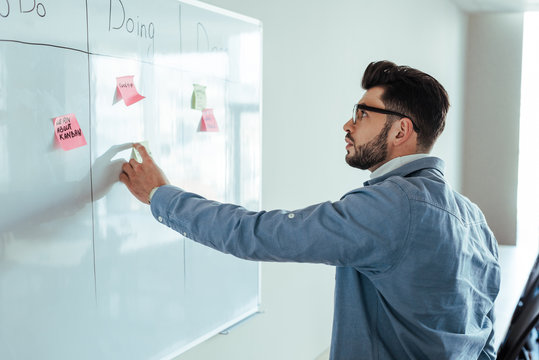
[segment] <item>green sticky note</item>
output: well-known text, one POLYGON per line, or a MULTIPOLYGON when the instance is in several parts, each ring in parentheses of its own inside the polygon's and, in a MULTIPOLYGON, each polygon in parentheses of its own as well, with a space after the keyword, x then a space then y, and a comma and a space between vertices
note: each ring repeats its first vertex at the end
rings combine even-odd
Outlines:
MULTIPOLYGON (((142 158, 139 152, 133 146, 130 158, 133 159, 135 159, 137 162, 142 163, 142 158)), ((151 152, 149 148, 149 142, 147 141, 140 141, 139 143, 144 147, 150 156, 151 156, 151 152)))
POLYGON ((193 84, 193 88, 194 87, 191 99, 191 108, 197 110, 201 110, 205 108, 206 108, 206 86, 204 86, 197 84, 193 84))

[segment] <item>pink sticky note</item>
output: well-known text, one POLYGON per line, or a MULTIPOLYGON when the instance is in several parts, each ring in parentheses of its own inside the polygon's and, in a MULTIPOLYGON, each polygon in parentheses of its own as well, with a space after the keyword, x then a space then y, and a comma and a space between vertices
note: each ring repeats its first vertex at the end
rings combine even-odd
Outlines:
POLYGON ((81 129, 77 120, 74 114, 68 114, 66 115, 60 116, 53 119, 55 130, 55 136, 63 150, 67 151, 87 144, 81 129))
POLYGON ((140 95, 137 91, 133 81, 134 76, 124 76, 117 78, 117 86, 116 90, 117 94, 119 93, 121 97, 124 101, 126 106, 129 106, 145 98, 144 96, 140 95))
POLYGON ((199 127, 199 131, 204 132, 218 132, 219 130, 218 126, 213 113, 213 109, 204 109, 203 111, 202 109, 202 114, 201 121, 199 127))

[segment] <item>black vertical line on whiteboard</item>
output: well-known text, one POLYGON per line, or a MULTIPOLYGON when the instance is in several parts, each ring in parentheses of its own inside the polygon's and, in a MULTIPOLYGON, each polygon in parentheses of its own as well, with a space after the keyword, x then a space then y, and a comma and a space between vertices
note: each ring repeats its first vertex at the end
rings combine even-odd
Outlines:
POLYGON ((182 34, 182 14, 181 3, 178 4, 179 14, 179 30, 180 42, 179 46, 180 50, 180 56, 182 53, 182 47, 183 43, 182 34))
POLYGON ((112 10, 112 1, 109 1, 109 27, 108 29, 110 33, 111 30, 111 26, 112 10))
POLYGON ((200 30, 202 30, 206 40, 206 51, 209 51, 210 49, 210 43, 209 36, 205 27, 201 22, 198 22, 197 25, 197 52, 200 52, 200 30))
POLYGON ((94 293, 96 305, 97 305, 97 290, 96 261, 95 238, 94 200, 93 191, 94 188, 93 183, 92 156, 92 123, 91 100, 92 93, 91 88, 91 70, 89 42, 89 15, 88 0, 86 0, 86 35, 87 39, 86 41, 87 47, 88 85, 88 105, 89 127, 89 137, 90 165, 90 178, 91 192, 90 190, 92 217, 92 239, 93 261, 94 285, 94 293))

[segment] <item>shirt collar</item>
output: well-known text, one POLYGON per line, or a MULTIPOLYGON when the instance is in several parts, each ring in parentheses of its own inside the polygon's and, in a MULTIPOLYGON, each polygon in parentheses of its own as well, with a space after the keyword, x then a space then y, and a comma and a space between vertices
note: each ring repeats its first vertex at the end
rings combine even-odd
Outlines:
MULTIPOLYGON (((417 157, 403 163, 398 163, 401 165, 394 168, 393 166, 387 171, 383 171, 380 175, 365 182, 364 181, 364 186, 372 185, 380 182, 392 176, 406 176, 414 172, 425 169, 433 169, 438 171, 443 176, 445 164, 443 160, 439 158, 425 154, 420 154, 425 156, 417 157)), ((390 160, 392 161, 398 159, 398 158, 390 160)), ((372 173, 374 175, 376 171, 372 173)), ((415 154, 411 156, 417 155, 415 154)))
POLYGON ((373 179, 377 177, 381 176, 398 168, 412 161, 429 156, 428 154, 414 154, 410 155, 407 155, 395 158, 385 163, 375 170, 370 174, 370 179, 373 179))

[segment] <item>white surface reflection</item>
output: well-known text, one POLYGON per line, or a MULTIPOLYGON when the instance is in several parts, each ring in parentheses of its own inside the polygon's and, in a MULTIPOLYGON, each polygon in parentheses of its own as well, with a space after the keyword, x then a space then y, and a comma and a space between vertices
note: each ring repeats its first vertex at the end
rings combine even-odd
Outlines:
MULTIPOLYGON (((259 281, 258 264, 233 258, 187 240, 154 220, 148 206, 137 201, 118 180, 122 163, 129 159, 131 143, 147 140, 153 156, 173 183, 216 200, 238 203, 256 211, 260 205, 260 66, 261 32, 258 24, 170 0, 123 3, 128 17, 155 24, 155 34, 148 52, 148 38, 139 38, 125 29, 109 30, 107 11, 112 11, 108 1, 88 1, 89 56, 86 52, 85 9, 78 1, 69 4, 62 0, 46 6, 57 15, 62 3, 72 16, 67 23, 79 26, 63 38, 62 22, 52 16, 35 25, 30 21, 18 23, 16 16, 0 24, 3 36, 11 36, 18 41, 43 40, 73 49, 0 41, 0 259, 0 358, 86 359, 119 358, 162 358, 184 350, 258 310, 259 281), (75 113, 88 145, 64 152, 54 140, 53 117, 75 113), (213 110, 220 132, 198 132, 202 111, 190 109, 193 83, 207 86, 207 107, 213 110), (133 75, 138 92, 147 98, 130 106, 114 101, 117 76, 133 75), (29 34, 32 27, 44 32, 29 34)), ((118 21, 119 2, 114 2, 114 22, 118 21)))
POLYGON ((75 112, 85 137, 89 134, 88 102, 89 97, 87 75, 79 70, 87 68, 87 56, 81 53, 62 51, 56 49, 11 43, 0 43, 1 80, 3 89, 0 93, 1 173, 0 180, 0 283, 0 358, 32 358, 38 355, 47 358, 67 358, 84 348, 85 341, 81 334, 95 330, 95 300, 93 264, 90 177, 89 173, 90 157, 88 146, 65 152, 55 145, 52 117, 75 112))

